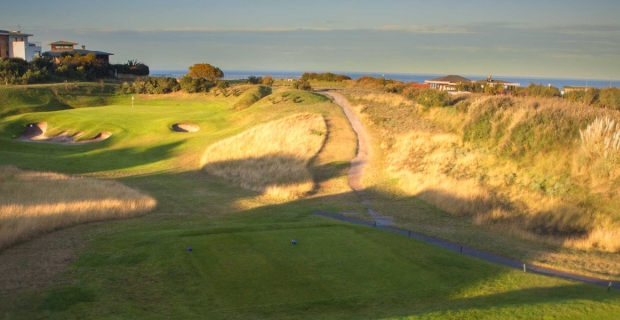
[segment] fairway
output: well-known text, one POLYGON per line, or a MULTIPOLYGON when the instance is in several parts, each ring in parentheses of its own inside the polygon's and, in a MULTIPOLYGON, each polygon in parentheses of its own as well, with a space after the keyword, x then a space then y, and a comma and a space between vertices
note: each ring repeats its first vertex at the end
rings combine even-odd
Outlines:
MULTIPOLYGON (((365 207, 348 185, 347 170, 357 146, 356 137, 341 109, 321 95, 282 88, 241 111, 234 109, 237 97, 176 94, 158 96, 138 95, 133 109, 129 101, 106 106, 20 114, 0 119, 0 165, 12 165, 24 170, 49 171, 117 182, 154 198, 158 203, 152 211, 136 217, 85 224, 45 234, 0 252, 0 317, 11 319, 126 318, 149 319, 338 319, 425 318, 611 318, 620 313, 620 293, 602 288, 528 273, 470 258, 408 238, 368 227, 343 223, 311 214, 318 209, 333 212, 356 212, 363 219, 365 207), (292 119, 301 114, 323 119, 320 150, 308 153, 306 165, 314 188, 296 199, 272 198, 263 192, 239 186, 202 168, 201 160, 210 146, 281 119, 292 119), (13 140, 23 132, 25 123, 47 121, 51 132, 67 129, 91 132, 110 131, 113 135, 107 140, 86 145, 54 145, 13 140), (174 132, 172 124, 189 122, 201 128, 196 133, 174 132), (295 101, 280 98, 297 95, 295 101)), ((254 144, 255 152, 264 151, 260 141, 246 140, 254 144)), ((116 103, 128 96, 114 97, 116 103)), ((384 200, 395 196, 385 193, 384 200)))

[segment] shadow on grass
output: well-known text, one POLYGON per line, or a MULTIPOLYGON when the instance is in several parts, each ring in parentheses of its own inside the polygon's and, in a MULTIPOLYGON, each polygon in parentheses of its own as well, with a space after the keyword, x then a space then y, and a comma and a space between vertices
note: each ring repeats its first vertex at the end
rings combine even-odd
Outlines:
POLYGON ((83 144, 62 145, 47 143, 28 142, 12 140, 0 139, 0 165, 15 165, 24 170, 53 171, 64 173, 86 173, 126 169, 136 167, 169 159, 173 156, 173 150, 183 144, 184 141, 173 142, 153 147, 133 147, 117 149, 110 148, 114 143, 115 135, 105 140, 93 143, 83 144))
MULTIPOLYGON (((438 312, 493 316, 500 311, 506 316, 517 316, 508 309, 520 308, 535 317, 543 317, 550 307, 569 312, 584 312, 579 306, 572 308, 568 302, 577 301, 586 307, 620 303, 619 293, 589 285, 569 283, 546 277, 521 273, 509 268, 468 257, 409 238, 368 227, 339 222, 311 214, 315 210, 339 211, 344 202, 362 200, 352 192, 294 200, 281 204, 261 205, 249 210, 239 209, 238 204, 256 196, 255 192, 240 189, 201 171, 174 174, 162 173, 123 179, 128 185, 138 187, 154 196, 162 204, 152 213, 143 217, 99 224, 98 232, 90 232, 88 248, 71 267, 70 280, 40 295, 27 298, 16 296, 13 307, 0 303, 0 310, 28 316, 43 310, 59 317, 66 315, 89 317, 98 316, 136 317, 158 314, 163 317, 240 319, 247 318, 375 318, 417 316, 423 317, 438 312), (290 245, 292 237, 299 241, 297 246, 290 245), (189 243, 194 248, 190 254, 186 249, 189 243), (80 292, 88 292, 88 299, 81 297, 80 292)), ((337 177, 347 168, 342 162, 310 169, 323 172, 325 179, 337 177)), ((371 189, 372 197, 394 198, 394 195, 371 189)), ((36 260, 43 264, 47 253, 43 252, 36 260)))

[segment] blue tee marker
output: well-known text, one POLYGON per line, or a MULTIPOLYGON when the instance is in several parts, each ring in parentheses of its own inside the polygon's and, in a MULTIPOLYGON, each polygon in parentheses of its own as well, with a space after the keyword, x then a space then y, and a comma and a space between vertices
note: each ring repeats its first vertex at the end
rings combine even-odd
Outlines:
POLYGON ((190 246, 188 246, 187 250, 190 251, 192 251, 192 247, 190 246))
POLYGON ((298 242, 294 239, 290 242, 294 245, 298 244, 296 243, 298 242))

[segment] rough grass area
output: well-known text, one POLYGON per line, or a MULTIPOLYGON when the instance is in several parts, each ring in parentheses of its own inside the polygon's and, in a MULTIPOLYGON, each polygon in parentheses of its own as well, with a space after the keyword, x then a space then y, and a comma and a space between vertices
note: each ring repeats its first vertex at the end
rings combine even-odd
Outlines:
POLYGON ((117 94, 117 86, 103 83, 65 83, 61 84, 34 85, 24 86, 9 86, 11 87, 0 86, 0 118, 24 113, 61 110, 76 108, 99 106, 109 105, 121 97, 117 94))
POLYGON ((92 179, 78 178, 52 173, 45 173, 19 170, 11 167, 0 167, 0 250, 18 242, 23 241, 41 233, 51 231, 80 223, 135 216, 152 210, 156 204, 156 200, 146 195, 114 181, 104 181, 92 179))
MULTIPOLYGON (((247 108, 251 106, 260 100, 264 97, 270 95, 272 92, 272 88, 265 86, 252 86, 241 94, 239 96, 233 105, 233 109, 239 110, 247 108)), ((240 89, 234 87, 229 90, 235 91, 240 89)))
MULTIPOLYGON (((408 103, 392 94, 350 92, 350 97, 381 139, 377 143, 384 157, 378 162, 377 175, 386 174, 390 184, 395 184, 408 195, 414 195, 447 212, 500 234, 513 236, 524 240, 522 249, 511 253, 502 248, 500 253, 562 268, 577 268, 602 275, 620 275, 620 261, 614 255, 594 252, 617 252, 620 248, 619 185, 620 164, 615 157, 615 125, 611 128, 613 120, 620 118, 617 112, 577 104, 557 99, 543 99, 477 96, 467 98, 457 97, 454 106, 428 109, 408 103), (561 253, 551 252, 545 244, 572 249, 561 253), (588 260, 588 254, 573 249, 593 251, 588 260), (596 135, 594 126, 603 133, 596 135)), ((391 213, 403 217, 407 226, 417 219, 403 213, 391 213)), ((489 235, 473 228, 472 232, 479 234, 481 243, 489 235)), ((435 231, 434 223, 439 223, 438 218, 427 227, 435 231)), ((470 236, 470 243, 479 242, 470 236)), ((498 247, 487 243, 484 247, 498 247)))
POLYGON ((327 134, 325 121, 321 115, 302 114, 271 122, 249 130, 228 139, 219 142, 209 147, 204 154, 202 161, 204 169, 211 174, 225 178, 245 188, 277 197, 294 198, 310 192, 314 185, 312 177, 307 168, 308 163, 321 148, 327 134))

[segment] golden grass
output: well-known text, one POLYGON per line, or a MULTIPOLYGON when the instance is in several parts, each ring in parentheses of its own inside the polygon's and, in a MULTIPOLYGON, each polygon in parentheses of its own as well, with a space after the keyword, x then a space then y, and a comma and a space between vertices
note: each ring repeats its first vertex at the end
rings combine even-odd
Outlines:
POLYGON ((471 217, 475 224, 488 226, 500 231, 520 236, 527 239, 541 241, 565 247, 583 249, 593 249, 610 252, 620 252, 620 225, 604 212, 585 206, 571 196, 545 194, 542 190, 533 189, 540 181, 533 172, 521 169, 510 161, 499 159, 496 154, 473 149, 470 145, 461 142, 459 136, 452 134, 442 134, 414 131, 396 138, 394 144, 388 153, 386 170, 388 174, 399 179, 399 183, 402 189, 454 215, 471 217))
POLYGON ((95 221, 128 217, 144 213, 155 207, 156 201, 150 197, 116 182, 73 177, 61 174, 25 171, 10 167, 0 167, 0 249, 28 239, 41 233, 47 232, 81 223, 95 221))
POLYGON ((221 141, 209 147, 204 154, 200 164, 210 174, 222 177, 235 183, 244 188, 260 192, 270 196, 281 198, 294 198, 302 196, 312 190, 314 186, 314 181, 307 167, 308 163, 319 151, 323 145, 327 132, 325 121, 322 116, 313 114, 300 114, 272 122, 250 129, 235 136, 221 141))

